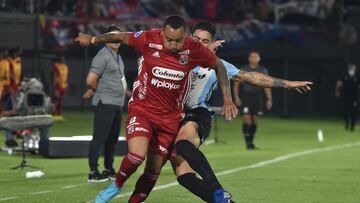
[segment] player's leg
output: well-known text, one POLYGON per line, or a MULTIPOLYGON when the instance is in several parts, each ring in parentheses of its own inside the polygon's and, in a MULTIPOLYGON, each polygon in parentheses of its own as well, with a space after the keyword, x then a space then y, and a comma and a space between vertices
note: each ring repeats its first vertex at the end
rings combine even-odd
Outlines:
POLYGON ((257 123, 258 119, 257 115, 251 115, 251 119, 250 132, 250 145, 253 150, 255 147, 254 141, 256 133, 257 127, 257 123))
POLYGON ((192 169, 199 174, 210 189, 211 193, 215 199, 217 198, 222 199, 216 202, 225 202, 226 200, 222 198, 225 192, 221 185, 217 179, 215 174, 208 161, 202 152, 198 148, 202 141, 204 141, 208 136, 210 132, 211 126, 211 115, 206 108, 198 108, 192 110, 186 115, 184 119, 183 124, 179 131, 176 139, 175 144, 176 153, 186 160, 192 169))
POLYGON ((148 151, 150 140, 152 134, 152 130, 150 121, 146 118, 138 114, 132 113, 130 110, 126 122, 126 133, 128 148, 128 154, 124 157, 122 161, 115 181, 108 187, 105 190, 98 193, 95 199, 95 203, 101 203, 110 201, 114 197, 121 192, 122 187, 125 182, 137 169, 142 163, 144 161, 148 151))
POLYGON ((192 193, 202 199, 202 200, 206 202, 213 203, 214 199, 212 195, 211 190, 207 184, 201 179, 197 177, 195 173, 191 168, 187 162, 180 156, 176 156, 176 158, 171 161, 171 164, 176 175, 178 181, 180 185, 184 187, 192 193))
POLYGON ((115 107, 113 111, 114 117, 113 116, 113 121, 108 139, 106 141, 104 151, 104 164, 105 170, 104 168, 103 174, 111 179, 115 179, 116 177, 116 173, 113 167, 114 158, 115 146, 118 140, 121 124, 121 111, 115 107))
POLYGON ((250 117, 250 122, 249 131, 250 135, 249 140, 248 149, 254 149, 256 148, 254 142, 256 132, 257 128, 258 120, 258 116, 264 115, 263 114, 263 107, 264 103, 263 102, 263 98, 261 94, 252 94, 250 98, 251 102, 250 106, 251 106, 249 111, 250 117))
POLYGON ((242 101, 241 111, 242 113, 242 119, 243 123, 242 126, 242 130, 247 149, 251 146, 251 135, 250 131, 251 125, 251 117, 250 113, 252 110, 251 106, 252 107, 250 99, 251 95, 249 94, 244 94, 242 101))
POLYGON ((137 203, 144 202, 149 195, 155 185, 156 182, 161 172, 162 167, 166 162, 162 156, 158 154, 151 152, 150 152, 147 157, 146 164, 143 174, 139 177, 136 183, 134 191, 129 199, 128 203, 137 203))
POLYGON ((242 118, 243 122, 242 129, 246 145, 247 148, 249 149, 251 146, 251 129, 250 131, 251 125, 251 115, 248 113, 244 114, 243 114, 242 118))
POLYGON ((345 130, 350 130, 350 119, 351 109, 349 105, 351 105, 351 102, 347 102, 349 101, 346 99, 344 99, 344 108, 343 108, 344 110, 343 115, 345 123, 345 130))
POLYGON ((353 131, 355 130, 355 127, 357 119, 358 103, 359 102, 355 101, 352 104, 352 109, 350 115, 351 119, 350 126, 350 130, 353 131))

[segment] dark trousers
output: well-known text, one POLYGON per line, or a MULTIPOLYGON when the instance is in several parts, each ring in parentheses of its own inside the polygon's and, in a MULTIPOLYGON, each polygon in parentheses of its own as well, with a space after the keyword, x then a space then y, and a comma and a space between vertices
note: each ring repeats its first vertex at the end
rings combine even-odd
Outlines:
POLYGON ((348 130, 354 131, 356 123, 357 117, 358 105, 358 101, 356 100, 345 99, 344 106, 344 113, 345 125, 345 129, 348 130))
POLYGON ((104 165, 107 170, 113 167, 114 156, 115 146, 117 142, 119 136, 121 121, 121 107, 108 104, 104 104, 100 101, 95 108, 94 113, 93 134, 93 138, 90 143, 89 150, 89 162, 90 170, 97 170, 98 166, 98 161, 101 149, 104 148, 104 165))

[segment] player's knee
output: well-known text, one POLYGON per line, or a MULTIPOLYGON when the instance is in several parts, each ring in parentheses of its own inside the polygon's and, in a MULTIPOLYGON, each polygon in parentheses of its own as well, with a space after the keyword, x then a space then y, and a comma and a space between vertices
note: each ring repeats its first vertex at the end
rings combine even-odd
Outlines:
POLYGON ((142 156, 138 154, 129 152, 126 156, 128 160, 134 164, 139 166, 140 165, 144 162, 145 158, 145 156, 142 156))
POLYGON ((194 144, 187 140, 180 140, 176 142, 175 147, 177 154, 178 154, 184 157, 185 158, 187 153, 192 151, 192 150, 196 149, 194 145, 194 144))

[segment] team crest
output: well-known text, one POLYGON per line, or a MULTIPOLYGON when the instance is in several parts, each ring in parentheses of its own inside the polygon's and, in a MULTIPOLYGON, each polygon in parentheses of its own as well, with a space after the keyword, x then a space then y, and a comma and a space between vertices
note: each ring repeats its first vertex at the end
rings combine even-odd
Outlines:
POLYGON ((136 38, 140 36, 143 32, 144 31, 139 31, 135 33, 134 36, 136 38))
POLYGON ((184 65, 188 63, 188 55, 181 55, 179 61, 180 64, 184 65))

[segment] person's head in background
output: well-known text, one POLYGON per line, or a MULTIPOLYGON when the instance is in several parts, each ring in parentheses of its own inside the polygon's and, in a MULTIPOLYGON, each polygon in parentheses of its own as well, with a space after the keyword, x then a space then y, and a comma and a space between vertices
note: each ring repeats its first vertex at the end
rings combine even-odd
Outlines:
POLYGON ((186 36, 186 30, 187 28, 185 20, 182 17, 175 15, 166 18, 163 24, 161 34, 163 37, 163 41, 165 49, 169 51, 169 52, 173 54, 177 54, 182 48, 183 47, 186 36))
POLYGON ((201 43, 206 47, 208 48, 210 44, 214 41, 214 37, 216 32, 216 28, 215 27, 212 23, 205 22, 201 22, 197 24, 196 24, 192 30, 191 37, 196 41, 201 43))
POLYGON ((249 54, 248 59, 249 65, 251 68, 255 68, 259 66, 259 63, 261 59, 260 56, 259 52, 255 51, 251 51, 249 54))
MULTIPOLYGON (((122 32, 122 30, 118 27, 114 25, 111 25, 107 27, 105 32, 108 33, 112 33, 116 34, 122 32)), ((117 52, 117 51, 121 44, 119 43, 107 43, 106 46, 115 52, 117 52)))
POLYGON ((348 63, 347 71, 350 77, 351 75, 351 77, 355 76, 357 68, 356 64, 352 62, 348 63))
POLYGON ((57 57, 56 62, 61 63, 65 63, 65 57, 64 53, 58 53, 57 57))

